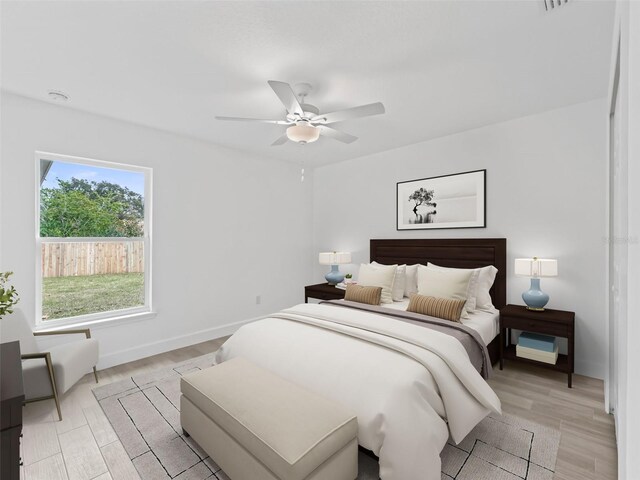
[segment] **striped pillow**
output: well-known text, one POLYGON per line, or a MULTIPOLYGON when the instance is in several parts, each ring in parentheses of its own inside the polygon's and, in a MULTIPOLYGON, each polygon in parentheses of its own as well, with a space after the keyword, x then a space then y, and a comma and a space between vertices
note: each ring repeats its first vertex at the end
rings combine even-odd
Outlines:
POLYGON ((347 284, 346 291, 344 299, 350 301, 366 304, 375 305, 379 305, 381 300, 382 287, 368 286, 364 286, 352 284, 347 284))
POLYGON ((431 316, 456 322, 460 322, 462 311, 466 301, 465 299, 453 299, 439 298, 430 296, 426 296, 418 294, 413 294, 410 299, 407 311, 431 316))

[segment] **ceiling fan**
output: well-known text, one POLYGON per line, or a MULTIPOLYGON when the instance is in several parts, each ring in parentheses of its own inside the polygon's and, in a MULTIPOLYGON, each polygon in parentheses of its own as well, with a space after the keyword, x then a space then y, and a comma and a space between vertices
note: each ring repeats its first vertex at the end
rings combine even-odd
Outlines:
POLYGON ((386 113, 383 104, 379 102, 346 109, 329 113, 321 114, 316 106, 305 103, 305 98, 313 88, 307 83, 295 84, 297 95, 288 83, 270 80, 269 84, 285 107, 287 113, 284 120, 274 120, 247 118, 216 116, 217 120, 238 121, 245 121, 267 123, 289 126, 284 134, 270 145, 274 146, 281 145, 289 140, 302 144, 315 142, 322 135, 348 144, 353 142, 359 138, 349 134, 333 128, 327 125, 356 118, 386 113))

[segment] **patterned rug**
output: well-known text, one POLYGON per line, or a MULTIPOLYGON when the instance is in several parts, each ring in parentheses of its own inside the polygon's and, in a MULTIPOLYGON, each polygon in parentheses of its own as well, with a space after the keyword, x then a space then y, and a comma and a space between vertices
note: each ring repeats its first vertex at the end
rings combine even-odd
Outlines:
MULTIPOLYGON (((185 374, 213 366, 214 353, 176 364, 172 367, 95 388, 93 392, 143 480, 156 480, 173 479, 180 480, 229 479, 218 466, 190 437, 183 437, 179 417, 180 377, 185 374)), ((507 414, 487 416, 458 446, 448 443, 441 454, 442 462, 441 480, 552 480, 560 438, 559 431, 507 414)), ((378 480, 378 464, 372 457, 359 453, 359 480, 378 480)))

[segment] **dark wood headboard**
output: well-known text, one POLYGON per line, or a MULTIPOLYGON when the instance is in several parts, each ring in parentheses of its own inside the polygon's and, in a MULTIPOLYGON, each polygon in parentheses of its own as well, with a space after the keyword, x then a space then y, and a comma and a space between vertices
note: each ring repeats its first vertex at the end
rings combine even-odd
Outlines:
POLYGON ((370 239, 370 261, 375 261, 382 264, 426 264, 430 262, 441 266, 457 268, 478 268, 490 265, 494 265, 498 270, 494 284, 490 291, 494 306, 499 309, 507 305, 506 284, 506 238, 463 238, 459 239, 370 239))

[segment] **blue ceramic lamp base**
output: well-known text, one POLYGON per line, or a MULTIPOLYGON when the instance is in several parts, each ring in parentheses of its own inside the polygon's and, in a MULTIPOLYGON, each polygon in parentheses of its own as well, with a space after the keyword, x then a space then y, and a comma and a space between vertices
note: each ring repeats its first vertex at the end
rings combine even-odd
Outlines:
POLYGON ((523 292, 522 297, 529 310, 540 311, 544 311, 544 307, 545 307, 549 300, 549 295, 540 290, 540 278, 531 278, 530 290, 523 292))
POLYGON ((338 265, 331 265, 331 271, 326 274, 325 278, 329 284, 330 285, 335 285, 343 281, 344 279, 344 274, 341 273, 338 268, 338 265))

